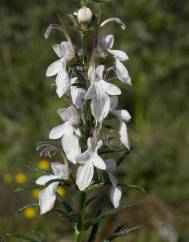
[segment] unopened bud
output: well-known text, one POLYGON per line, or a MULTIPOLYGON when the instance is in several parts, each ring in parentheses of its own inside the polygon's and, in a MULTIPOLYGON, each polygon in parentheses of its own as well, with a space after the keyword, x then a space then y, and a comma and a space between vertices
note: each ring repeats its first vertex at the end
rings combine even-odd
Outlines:
POLYGON ((82 27, 86 28, 90 23, 92 19, 92 13, 90 9, 88 7, 84 6, 81 8, 80 8, 77 14, 77 17, 78 21, 82 26, 82 27))

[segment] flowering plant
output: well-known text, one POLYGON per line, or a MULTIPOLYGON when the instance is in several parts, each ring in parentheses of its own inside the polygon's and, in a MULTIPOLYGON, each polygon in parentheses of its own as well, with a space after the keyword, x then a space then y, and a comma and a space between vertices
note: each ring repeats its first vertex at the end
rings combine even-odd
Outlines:
MULTIPOLYGON (((122 194, 122 189, 130 185, 124 184, 120 184, 116 177, 116 170, 126 158, 130 151, 130 146, 127 131, 127 123, 132 118, 127 110, 116 109, 118 102, 118 96, 121 95, 121 89, 111 82, 117 79, 126 84, 131 86, 131 79, 128 73, 127 69, 123 63, 128 60, 127 54, 121 50, 113 49, 114 41, 114 36, 110 34, 102 36, 101 31, 107 23, 116 22, 125 31, 126 25, 118 18, 111 18, 101 21, 101 14, 95 15, 88 6, 88 1, 82 1, 79 10, 72 14, 68 15, 72 22, 75 30, 80 35, 81 45, 77 47, 61 20, 61 24, 51 24, 48 28, 45 34, 46 40, 54 30, 62 31, 65 39, 60 43, 53 45, 53 49, 58 59, 47 68, 46 77, 55 77, 55 85, 58 98, 64 98, 69 102, 69 106, 58 109, 57 112, 63 122, 52 128, 49 134, 49 142, 41 143, 37 146, 37 150, 40 151, 40 155, 51 159, 51 173, 41 169, 28 167, 32 171, 43 174, 33 184, 19 188, 18 191, 23 191, 36 188, 40 188, 39 199, 39 204, 40 214, 44 214, 50 211, 54 211, 61 216, 66 218, 73 226, 75 233, 75 242, 83 241, 83 232, 91 229, 89 236, 88 242, 92 242, 96 240, 101 220, 119 212, 129 207, 138 205, 139 201, 133 201, 120 205, 122 194), (89 218, 90 215, 87 208, 98 196, 98 192, 110 188, 109 195, 113 208, 108 211, 103 212, 101 208, 97 209, 95 216, 89 218), (78 196, 77 208, 73 208, 72 204, 57 193, 57 186, 67 187, 74 196, 78 196), (111 124, 111 119, 116 119, 119 127, 116 133, 112 132, 114 128, 111 124), (93 39, 92 46, 89 40, 92 35, 93 39)), ((104 242, 111 241, 118 237, 126 234, 132 230, 140 228, 140 226, 127 228, 122 224, 117 226, 104 242)), ((42 241, 41 237, 29 241, 42 241)), ((24 239, 30 238, 25 236, 24 239)))

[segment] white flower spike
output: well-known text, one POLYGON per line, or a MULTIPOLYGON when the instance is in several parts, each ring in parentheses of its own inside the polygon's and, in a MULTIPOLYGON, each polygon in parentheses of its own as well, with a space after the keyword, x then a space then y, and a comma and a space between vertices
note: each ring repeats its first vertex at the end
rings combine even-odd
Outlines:
POLYGON ((88 149, 83 153, 79 156, 77 158, 77 163, 81 164, 77 171, 76 183, 78 187, 81 191, 83 191, 90 185, 93 178, 94 172, 94 167, 98 168, 99 169, 104 170, 106 169, 106 165, 102 158, 97 154, 98 149, 102 146, 102 141, 98 141, 97 145, 95 149, 93 149, 92 144, 92 137, 88 138, 88 149))
MULTIPOLYGON (((56 198, 56 190, 59 184, 59 182, 53 182, 45 188, 41 190, 41 191, 39 194, 39 198, 40 214, 44 214, 51 210, 54 206, 54 205, 56 198)), ((36 180, 36 184, 45 186, 46 183, 52 180, 59 179, 68 180, 69 178, 69 168, 65 165, 62 164, 58 162, 53 162, 52 161, 51 166, 53 173, 53 175, 46 175, 42 176, 36 180)))

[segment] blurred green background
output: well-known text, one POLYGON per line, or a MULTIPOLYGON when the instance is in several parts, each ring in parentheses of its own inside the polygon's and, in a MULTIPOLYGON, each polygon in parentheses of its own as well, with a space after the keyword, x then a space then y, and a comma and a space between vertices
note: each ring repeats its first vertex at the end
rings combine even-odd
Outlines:
MULTIPOLYGON (((158 242, 189 242, 189 164, 188 160, 189 156, 189 86, 188 82, 189 74, 189 34, 188 30, 189 22, 189 1, 185 0, 118 0, 104 5, 102 18, 120 16, 127 24, 127 32, 122 32, 113 24, 106 27, 105 32, 116 36, 115 48, 126 50, 130 58, 127 64, 133 83, 133 87, 121 86, 124 90, 121 102, 121 106, 129 110, 133 118, 129 125, 129 133, 133 150, 124 166, 125 180, 132 183, 144 186, 146 192, 143 196, 139 191, 135 194, 131 189, 125 194, 125 198, 135 196, 143 200, 143 206, 115 217, 114 221, 123 220, 130 224, 142 223, 146 226, 143 231, 135 233, 117 241, 158 242)), ((1 194, 0 205, 0 241, 5 241, 4 237, 7 232, 31 233, 35 230, 39 231, 45 235, 46 241, 69 242, 70 228, 64 220, 57 219, 54 215, 38 216, 34 210, 27 211, 19 215, 15 214, 18 208, 34 200, 35 194, 26 193, 22 194, 15 194, 14 190, 18 185, 31 182, 33 178, 27 172, 24 177, 22 167, 25 163, 36 166, 47 166, 47 162, 43 161, 39 163, 40 159, 38 154, 35 150, 35 143, 47 139, 49 130, 60 121, 56 114, 56 109, 62 106, 62 100, 58 100, 50 80, 45 78, 45 72, 48 65, 56 58, 51 48, 52 44, 62 41, 62 36, 54 33, 48 41, 44 40, 43 34, 49 24, 58 22, 57 14, 63 17, 65 23, 69 23, 66 13, 72 13, 78 6, 78 1, 48 0, 0 0, 0 82, 0 190, 1 194)), ((104 224, 102 234, 109 231, 114 225, 112 219, 104 224)))

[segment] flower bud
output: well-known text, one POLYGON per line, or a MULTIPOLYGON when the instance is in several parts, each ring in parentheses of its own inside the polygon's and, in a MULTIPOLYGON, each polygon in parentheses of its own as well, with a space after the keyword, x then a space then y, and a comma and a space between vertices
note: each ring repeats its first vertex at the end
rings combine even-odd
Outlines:
POLYGON ((92 19, 92 13, 90 9, 88 7, 84 6, 81 8, 80 8, 77 14, 77 18, 79 23, 81 24, 83 28, 86 28, 90 23, 92 19))

